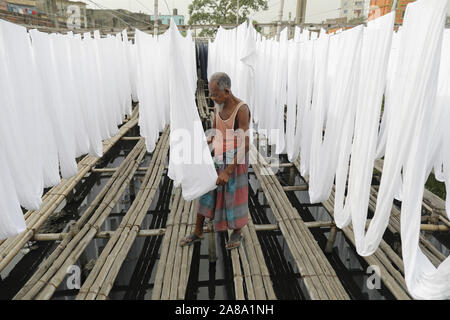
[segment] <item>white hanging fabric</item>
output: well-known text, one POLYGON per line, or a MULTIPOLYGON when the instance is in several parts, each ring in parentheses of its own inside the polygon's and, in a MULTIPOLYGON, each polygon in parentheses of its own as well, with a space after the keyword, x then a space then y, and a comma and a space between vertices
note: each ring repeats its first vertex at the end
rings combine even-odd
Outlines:
POLYGON ((89 139, 87 133, 86 125, 83 118, 79 97, 76 90, 72 89, 76 82, 75 68, 73 61, 73 55, 70 43, 72 36, 70 33, 68 35, 52 34, 53 38, 53 42, 56 50, 55 57, 57 65, 56 69, 59 75, 58 79, 61 83, 61 87, 65 106, 65 114, 67 118, 67 122, 71 121, 71 125, 66 128, 75 138, 75 143, 76 157, 79 157, 89 152, 89 139))
POLYGON ((351 160, 348 187, 345 208, 343 203, 346 178, 347 178, 348 158, 350 154, 349 149, 345 148, 344 162, 340 163, 341 176, 336 178, 336 190, 334 210, 334 216, 337 226, 342 229, 352 220, 356 247, 358 251, 363 246, 363 242, 372 176, 372 170, 374 163, 376 149, 377 133, 383 93, 385 87, 392 32, 395 16, 393 12, 369 22, 363 33, 362 56, 359 85, 357 89, 358 94, 357 99, 353 140, 351 147, 351 160))
POLYGON ((328 73, 335 71, 328 79, 332 83, 323 141, 322 142, 323 119, 323 113, 314 119, 312 133, 309 189, 310 203, 316 203, 324 201, 329 198, 335 174, 339 175, 343 172, 337 172, 339 162, 343 162, 348 154, 349 142, 353 133, 351 127, 355 110, 356 96, 355 87, 358 80, 361 55, 360 51, 362 42, 362 26, 358 26, 331 37, 330 46, 336 41, 336 45, 333 51, 329 49, 329 55, 336 55, 339 62, 335 67, 328 65, 328 73))
POLYGON ((3 112, 1 119, 2 137, 4 141, 4 147, 2 151, 5 155, 9 164, 9 169, 14 180, 15 189, 21 205, 30 210, 37 210, 41 204, 41 198, 44 184, 42 155, 44 150, 40 149, 42 137, 37 129, 40 118, 38 96, 32 82, 33 77, 24 76, 34 70, 32 63, 30 41, 25 27, 19 26, 0 19, 0 59, 2 84, 1 97, 2 101, 1 105, 3 112), (31 154, 34 161, 28 160, 31 154))
POLYGON ((172 75, 169 79, 170 107, 170 150, 168 175, 174 182, 175 186, 181 185, 183 198, 187 200, 192 200, 216 188, 217 174, 207 143, 195 102, 195 96, 191 89, 193 78, 191 64, 195 64, 195 59, 191 60, 188 65, 184 65, 182 56, 194 46, 194 42, 181 36, 172 18, 168 33, 169 39, 169 65, 168 74, 172 75))
POLYGON ((101 157, 103 152, 102 148, 102 143, 98 118, 97 106, 93 104, 93 97, 96 93, 91 90, 93 89, 91 79, 89 75, 90 71, 88 63, 89 59, 86 54, 85 46, 81 39, 81 35, 77 34, 73 38, 69 36, 68 40, 69 48, 72 53, 72 64, 77 67, 73 68, 73 84, 74 88, 73 88, 79 98, 79 103, 77 107, 79 108, 86 132, 89 147, 88 151, 92 156, 101 157))
POLYGON ((145 137, 147 151, 152 152, 155 148, 159 133, 164 127, 167 122, 165 111, 169 102, 168 86, 168 82, 166 77, 167 71, 162 72, 163 68, 168 68, 168 60, 163 56, 164 48, 160 48, 167 43, 167 37, 163 35, 159 40, 137 29, 136 28, 135 35, 137 58, 137 94, 139 97, 140 110, 139 123, 141 136, 145 137))
POLYGON ((410 4, 407 8, 399 51, 399 60, 402 64, 398 68, 396 74, 400 81, 396 87, 396 95, 394 99, 398 104, 398 111, 389 123, 389 129, 384 167, 394 161, 394 154, 398 154, 400 159, 403 163, 404 190, 401 213, 401 221, 402 255, 405 268, 405 280, 409 291, 414 298, 423 299, 450 299, 450 257, 444 260, 436 269, 419 247, 419 238, 423 192, 429 168, 433 163, 433 153, 437 140, 433 132, 434 128, 439 124, 442 111, 443 104, 436 100, 443 33, 447 7, 447 0, 426 1, 422 0, 410 4), (402 141, 402 148, 394 151, 395 143, 400 136, 399 131, 392 140, 390 131, 396 120, 405 119, 400 128, 402 135, 410 135, 407 139, 402 141), (406 79, 418 79, 419 81, 406 81, 406 79), (391 157, 387 158, 391 151, 391 157))
MULTIPOLYGON (((437 156, 438 158, 434 167, 434 173, 437 180, 445 183, 445 189, 450 191, 450 126, 447 125, 450 120, 450 59, 446 58, 450 56, 450 29, 445 29, 442 47, 441 60, 436 100, 436 104, 441 105, 440 107, 442 111, 441 121, 438 129, 442 130, 441 132, 437 131, 438 137, 436 137, 440 142, 437 146, 437 156)), ((448 218, 450 218, 450 192, 447 192, 446 197, 446 213, 448 218)))
MULTIPOLYGON (((297 124, 294 141, 294 152, 291 158, 287 160, 295 161, 300 153, 300 158, 305 160, 309 158, 311 145, 311 130, 309 130, 309 126, 312 120, 311 117, 311 104, 313 91, 314 69, 314 49, 315 41, 306 39, 306 33, 301 37, 300 50, 301 54, 299 60, 298 80, 299 88, 297 103, 298 108, 297 117, 297 124)), ((303 176, 309 175, 309 161, 304 161, 300 163, 300 171, 303 176)))
POLYGON ((395 73, 396 81, 393 89, 392 100, 393 109, 389 111, 385 159, 375 214, 368 228, 362 247, 357 251, 361 255, 370 255, 375 251, 388 224, 392 203, 398 184, 397 178, 403 167, 404 191, 401 212, 401 222, 402 255, 405 268, 405 279, 409 291, 414 298, 423 299, 444 299, 450 297, 450 258, 445 260, 436 269, 419 248, 419 239, 423 191, 427 173, 433 162, 434 149, 437 144, 433 130, 439 123, 442 105, 435 103, 442 38, 447 0, 434 0, 432 1, 418 1, 408 5, 398 51, 398 61, 395 73))
POLYGON ((61 87, 62 83, 59 79, 55 55, 57 54, 54 47, 53 36, 34 30, 29 31, 33 41, 33 51, 36 58, 39 62, 38 67, 39 78, 41 83, 46 106, 45 111, 49 115, 52 129, 57 149, 58 156, 61 174, 63 178, 69 178, 77 173, 75 141, 72 117, 66 110, 67 106, 64 102, 63 90, 61 87))
POLYGON ((269 123, 268 127, 269 131, 267 136, 270 144, 275 145, 275 153, 278 154, 285 153, 285 137, 284 114, 285 105, 287 102, 287 83, 288 61, 288 57, 287 53, 288 47, 288 40, 287 27, 280 34, 280 41, 272 43, 276 46, 274 59, 276 60, 271 62, 274 63, 276 69, 275 73, 275 77, 271 78, 272 83, 271 84, 275 90, 275 94, 273 98, 269 103, 273 103, 268 105, 270 112, 268 115, 269 119, 268 123, 269 123))
POLYGON ((0 19, 0 105, 4 115, 0 120, 2 164, 1 180, 2 200, 0 220, 0 239, 13 236, 25 230, 25 222, 20 206, 29 210, 38 210, 42 203, 43 188, 57 185, 61 181, 60 174, 64 178, 69 178, 77 174, 76 158, 88 153, 93 156, 100 157, 103 150, 102 139, 109 138, 118 131, 117 125, 122 123, 125 114, 131 114, 131 89, 129 71, 126 67, 125 49, 120 36, 101 40, 97 31, 93 40, 88 34, 83 41, 80 34, 74 35, 70 31, 67 35, 42 33, 36 30, 28 31, 23 27, 0 19))
POLYGON ((289 161, 292 161, 297 158, 298 152, 294 152, 294 141, 296 126, 297 107, 298 77, 299 63, 298 58, 299 54, 300 44, 291 39, 288 45, 288 58, 287 101, 286 124, 286 139, 285 137, 286 152, 288 156, 289 161))
MULTIPOLYGON (((3 239, 14 236, 26 230, 26 226, 23 214, 20 206, 15 187, 15 183, 11 174, 8 161, 5 156, 4 152, 0 152, 0 211, 0 239, 3 239)), ((6 150, 3 141, 8 137, 2 135, 3 139, 0 140, 0 150, 6 150)))

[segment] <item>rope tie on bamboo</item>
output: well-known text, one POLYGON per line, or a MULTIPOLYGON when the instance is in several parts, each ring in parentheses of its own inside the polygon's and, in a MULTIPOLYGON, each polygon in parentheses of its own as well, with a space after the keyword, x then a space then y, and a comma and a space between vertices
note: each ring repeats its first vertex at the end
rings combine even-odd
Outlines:
POLYGON ((89 291, 85 289, 81 288, 80 287, 78 295, 79 294, 87 294, 89 291))
POLYGON ((58 196, 62 196, 66 197, 67 195, 63 193, 49 193, 49 195, 58 196))
POLYGON ((319 274, 310 274, 308 275, 302 275, 299 277, 303 279, 304 278, 306 278, 318 277, 321 275, 319 274))
POLYGON ((97 295, 99 296, 103 296, 105 299, 105 301, 108 297, 108 296, 104 294, 99 292, 97 295))
POLYGON ((28 226, 26 229, 26 230, 31 231, 32 235, 30 236, 34 237, 36 233, 36 229, 33 227, 29 228, 28 226))
POLYGON ((141 230, 141 225, 139 225, 136 224, 132 226, 137 228, 136 234, 137 232, 138 234, 141 230))
POLYGON ((130 230, 134 227, 134 224, 129 222, 125 225, 124 229, 127 228, 130 230))
POLYGON ((85 224, 88 225, 89 225, 90 228, 94 228, 96 229, 96 233, 98 233, 100 231, 100 227, 95 224, 90 224, 89 222, 85 224))
POLYGON ((316 274, 311 274, 301 275, 301 278, 312 277, 318 277, 322 276, 327 277, 336 277, 337 279, 337 275, 323 273, 320 273, 316 274))

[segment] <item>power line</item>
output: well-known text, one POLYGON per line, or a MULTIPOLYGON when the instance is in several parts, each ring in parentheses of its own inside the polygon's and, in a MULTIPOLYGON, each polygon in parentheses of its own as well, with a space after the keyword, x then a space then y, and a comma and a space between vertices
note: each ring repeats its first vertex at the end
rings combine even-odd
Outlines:
MULTIPOLYGON (((150 12, 152 12, 151 10, 138 0, 135 0, 140 4, 146 9, 150 12)), ((171 11, 166 0, 163 1, 165 2, 168 12, 169 16, 171 13, 171 11)))
POLYGON ((151 24, 145 21, 139 20, 132 16, 125 13, 114 10, 103 5, 100 5, 95 2, 91 0, 87 0, 92 3, 101 9, 105 10, 109 10, 109 13, 115 17, 119 19, 129 26, 132 27, 134 27, 122 19, 111 12, 111 11, 115 11, 117 14, 121 14, 130 18, 137 22, 143 23, 148 25, 151 26, 151 24))
MULTIPOLYGON (((131 27, 132 27, 131 25, 119 17, 115 15, 111 12, 109 12, 111 15, 117 18, 123 22, 127 25, 131 27)), ((95 2, 91 0, 86 0, 90 2, 99 8, 104 10, 104 8, 103 8, 95 2)))
POLYGON ((326 11, 321 12, 311 15, 308 16, 310 17, 315 16, 331 12, 343 9, 341 8, 338 8, 334 9, 326 11))
POLYGON ((136 0, 138 3, 150 12, 152 11, 141 2, 142 1, 136 0))
POLYGON ((171 11, 166 0, 164 0, 165 3, 168 10, 168 15, 171 15, 171 11))

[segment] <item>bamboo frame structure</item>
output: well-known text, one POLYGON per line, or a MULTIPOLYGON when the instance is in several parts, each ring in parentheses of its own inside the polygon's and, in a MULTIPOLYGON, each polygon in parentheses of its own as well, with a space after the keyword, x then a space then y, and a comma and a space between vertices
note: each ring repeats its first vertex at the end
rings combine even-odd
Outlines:
POLYGON ((268 166, 264 158, 257 152, 256 147, 252 145, 250 152, 251 161, 254 171, 278 223, 281 231, 293 256, 309 295, 310 299, 349 299, 349 297, 333 269, 312 235, 296 211, 292 206, 281 185, 268 166))
POLYGON ((36 272, 23 288, 15 297, 15 299, 50 299, 52 295, 65 276, 67 268, 75 263, 87 246, 97 233, 101 226, 113 209, 131 180, 136 170, 146 153, 144 141, 141 139, 122 163, 120 167, 108 181, 106 185, 96 197, 77 222, 77 228, 80 230, 72 237, 68 234, 63 241, 50 256, 50 257, 41 264, 36 272))
POLYGON ((166 226, 167 231, 163 239, 160 258, 158 264, 152 294, 152 300, 179 300, 185 298, 187 284, 192 256, 192 246, 187 246, 181 247, 179 244, 182 238, 192 233, 196 214, 196 201, 185 201, 181 196, 181 188, 176 188, 171 205, 171 209, 166 226))
MULTIPOLYGON (((78 174, 70 179, 62 179, 60 183, 48 191, 43 197, 43 202, 40 209, 36 211, 28 211, 25 215, 25 220, 27 228, 25 232, 19 235, 12 237, 0 242, 0 271, 4 269, 34 235, 39 228, 67 197, 73 189, 92 168, 96 164, 99 159, 88 155, 83 158, 78 164, 78 174)), ((103 142, 103 154, 106 154, 115 144, 118 140, 137 124, 138 120, 138 107, 135 107, 132 114, 131 120, 121 127, 117 135, 103 142)))
POLYGON ((88 277, 81 288, 76 298, 78 300, 83 299, 90 300, 94 299, 103 300, 107 298, 122 265, 138 233, 143 220, 158 189, 162 176, 168 151, 169 141, 169 128, 166 127, 155 149, 147 172, 136 197, 117 229, 109 240, 96 262, 88 277))
MULTIPOLYGON (((393 295, 395 297, 400 300, 409 300, 411 298, 407 291, 406 284, 402 275, 399 270, 403 271, 403 264, 401 259, 384 240, 381 240, 380 246, 374 254, 370 256, 361 257, 370 265, 376 265, 380 267, 381 279, 384 284, 393 295), (394 263, 398 269, 393 266, 394 263)), ((322 203, 325 208, 333 219, 334 215, 334 186, 332 192, 328 200, 322 203)), ((354 234, 351 226, 344 227, 346 228, 341 229, 346 237, 354 247, 355 245, 354 234)), ((299 158, 295 163, 295 164, 299 172, 299 158)), ((307 178, 306 181, 308 183, 307 178)))

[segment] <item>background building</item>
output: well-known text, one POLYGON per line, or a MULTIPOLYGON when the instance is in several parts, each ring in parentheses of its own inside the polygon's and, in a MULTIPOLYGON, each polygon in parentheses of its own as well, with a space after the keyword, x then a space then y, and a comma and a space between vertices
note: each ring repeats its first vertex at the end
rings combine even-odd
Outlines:
POLYGON ((11 12, 22 14, 31 15, 35 15, 36 13, 36 1, 32 0, 14 0, 16 1, 10 0, 12 1, 0 1, 4 3, 2 4, 4 5, 0 4, 0 8, 3 8, 2 7, 11 12))
POLYGON ((366 2, 363 0, 341 0, 341 4, 340 15, 341 18, 347 18, 347 22, 348 21, 359 18, 364 17, 365 13, 366 13, 365 6, 366 2))
POLYGON ((87 23, 90 28, 126 28, 132 25, 139 29, 145 29, 152 25, 150 21, 150 17, 148 14, 132 12, 122 9, 113 10, 93 9, 87 9, 87 23))
POLYGON ((57 20, 59 27, 67 27, 67 20, 75 15, 79 15, 79 22, 81 28, 87 28, 86 7, 86 3, 80 1, 58 0, 36 0, 36 8, 38 12, 44 15, 48 16, 49 19, 57 20))
MULTIPOLYGON (((184 25, 184 16, 182 15, 178 15, 178 11, 175 7, 175 9, 173 9, 173 15, 158 15, 158 23, 160 24, 169 25, 170 23, 170 19, 173 17, 176 24, 177 25, 184 25)), ((153 21, 154 21, 154 15, 150 15, 150 20, 153 21)))
MULTIPOLYGON (((390 12, 392 8, 393 0, 370 0, 370 6, 368 20, 371 20, 384 15, 390 12)), ((402 24, 406 8, 408 3, 415 1, 416 0, 398 0, 396 10, 395 24, 402 24)))

